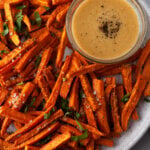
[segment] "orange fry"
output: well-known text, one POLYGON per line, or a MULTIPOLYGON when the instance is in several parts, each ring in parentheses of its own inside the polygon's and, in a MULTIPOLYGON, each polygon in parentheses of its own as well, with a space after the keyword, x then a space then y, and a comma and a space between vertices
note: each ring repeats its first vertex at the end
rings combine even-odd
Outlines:
POLYGON ((35 118, 31 116, 20 112, 12 109, 5 106, 1 106, 0 109, 0 116, 7 117, 10 119, 11 119, 24 124, 28 123, 34 119, 35 118))
MULTIPOLYGON (((8 54, 10 51, 8 47, 2 42, 0 40, 0 53, 1 51, 0 57, 3 58, 8 55, 8 54)), ((0 31, 0 33, 1 33, 1 32, 0 31)), ((1 37, 1 39, 2 39, 2 38, 1 37)))
POLYGON ((6 88, 0 87, 0 107, 2 105, 6 98, 8 94, 8 90, 6 88))
POLYGON ((110 102, 111 106, 111 112, 114 125, 114 132, 119 133, 119 135, 122 131, 122 129, 120 125, 120 117, 118 113, 118 101, 116 93, 116 90, 115 92, 116 88, 115 90, 114 88, 111 94, 111 98, 110 102))
POLYGON ((137 63, 136 76, 137 77, 141 74, 143 65, 144 65, 147 59, 150 54, 150 39, 144 48, 141 55, 140 56, 140 57, 137 63))
POLYGON ((47 149, 51 150, 56 149, 65 143, 71 138, 71 134, 69 132, 65 132, 65 133, 59 135, 54 138, 47 144, 40 149, 43 150, 47 150, 47 149))
POLYGON ((61 69, 60 73, 56 82, 53 88, 50 96, 47 102, 46 103, 45 108, 48 108, 50 106, 54 106, 59 95, 60 89, 62 82, 63 78, 64 78, 67 71, 68 70, 71 59, 71 56, 67 56, 65 61, 61 69))
POLYGON ((96 112, 96 116, 99 127, 101 131, 107 134, 109 134, 110 130, 109 124, 108 121, 108 119, 106 105, 105 97, 104 88, 104 82, 102 80, 94 79, 93 82, 93 88, 97 98, 100 105, 99 109, 96 112))
POLYGON ((58 47, 56 61, 56 65, 59 69, 62 65, 62 61, 64 53, 64 52, 68 39, 67 40, 66 26, 64 26, 64 27, 61 38, 60 43, 58 47))
POLYGON ((48 64, 50 60, 53 50, 50 46, 48 49, 47 47, 46 51, 45 49, 42 55, 42 58, 40 63, 38 69, 35 79, 35 83, 36 81, 39 77, 42 72, 43 69, 46 68, 46 67, 48 64))
POLYGON ((11 11, 10 4, 7 2, 5 2, 4 5, 5 16, 8 21, 9 35, 14 44, 17 46, 20 44, 20 40, 19 37, 14 29, 14 25, 11 11))
POLYGON ((60 123, 58 122, 55 123, 50 125, 40 132, 40 133, 29 139, 23 143, 19 145, 16 146, 17 150, 18 149, 25 147, 27 145, 31 145, 35 143, 44 138, 53 132, 57 129, 58 129, 58 128, 60 125, 60 123))
POLYGON ((53 34, 59 38, 60 40, 62 33, 61 31, 57 29, 52 26, 50 26, 49 30, 52 36, 52 34, 53 34))
POLYGON ((49 7, 51 3, 51 0, 29 0, 32 5, 37 6, 44 6, 49 7))
POLYGON ((78 95, 79 89, 79 78, 76 78, 71 91, 69 99, 69 108, 70 108, 75 111, 78 112, 79 110, 79 99, 78 95))

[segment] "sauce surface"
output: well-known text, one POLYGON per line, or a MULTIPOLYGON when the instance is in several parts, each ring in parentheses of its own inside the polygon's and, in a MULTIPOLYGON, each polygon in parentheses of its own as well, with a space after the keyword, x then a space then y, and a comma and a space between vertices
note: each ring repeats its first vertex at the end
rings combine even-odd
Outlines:
POLYGON ((122 56, 131 50, 135 44, 138 38, 139 32, 139 23, 137 15, 135 11, 131 5, 125 0, 85 0, 85 1, 81 3, 79 7, 76 10, 73 17, 72 26, 72 30, 73 36, 77 44, 81 50, 85 52, 89 55, 94 57, 97 58, 105 60, 118 58, 122 56))

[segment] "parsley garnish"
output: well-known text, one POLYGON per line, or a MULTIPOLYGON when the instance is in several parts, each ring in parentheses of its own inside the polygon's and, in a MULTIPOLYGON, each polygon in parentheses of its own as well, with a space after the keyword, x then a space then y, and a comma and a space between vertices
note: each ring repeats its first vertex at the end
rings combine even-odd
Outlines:
POLYGON ((17 13, 15 17, 16 19, 16 21, 15 21, 18 32, 21 32, 22 24, 23 17, 22 10, 19 10, 21 11, 17 13))
POLYGON ((25 109, 24 110, 25 113, 28 112, 29 108, 32 107, 33 107, 33 105, 36 99, 36 97, 33 97, 33 98, 29 105, 26 105, 25 109))
POLYGON ((125 103, 126 102, 129 100, 131 94, 129 94, 131 93, 127 94, 123 97, 121 101, 125 103))
POLYGON ((143 99, 147 102, 150 102, 150 97, 147 97, 143 99))
POLYGON ((79 141, 87 138, 88 136, 88 130, 85 130, 76 118, 76 123, 77 123, 81 131, 84 131, 82 135, 78 136, 71 136, 71 140, 74 141, 79 141))
POLYGON ((88 136, 88 130, 84 130, 83 134, 79 136, 71 136, 71 140, 74 141, 78 141, 86 139, 88 136))
POLYGON ((43 6, 47 11, 51 9, 50 8, 46 6, 43 6))
POLYGON ((8 50, 1 50, 0 53, 1 55, 6 54, 10 53, 9 52, 8 50))
POLYGON ((41 61, 41 56, 37 56, 36 59, 35 64, 35 66, 37 69, 41 61))
POLYGON ((42 20, 38 12, 34 12, 34 16, 36 24, 40 27, 42 22, 42 20))
POLYGON ((22 82, 18 83, 17 85, 19 86, 24 84, 23 80, 22 82))
POLYGON ((45 112, 44 117, 45 120, 50 118, 51 114, 55 111, 55 108, 51 108, 53 109, 48 113, 46 113, 45 112))
POLYGON ((5 22, 3 25, 3 30, 2 35, 5 36, 9 33, 9 29, 7 24, 5 22))
POLYGON ((16 9, 22 9, 26 8, 26 5, 19 5, 21 6, 16 6, 16 9))

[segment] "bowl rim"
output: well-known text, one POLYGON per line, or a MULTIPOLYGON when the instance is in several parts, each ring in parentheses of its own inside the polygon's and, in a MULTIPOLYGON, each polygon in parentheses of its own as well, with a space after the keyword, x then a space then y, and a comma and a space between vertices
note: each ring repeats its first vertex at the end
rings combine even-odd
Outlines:
POLYGON ((92 62, 107 64, 113 64, 121 62, 131 57, 139 50, 143 43, 145 39, 148 28, 148 19, 145 11, 142 7, 138 1, 132 0, 127 0, 128 2, 132 7, 135 11, 139 19, 139 36, 136 41, 134 46, 128 52, 121 56, 117 58, 107 59, 102 59, 96 58, 87 53, 83 50, 80 49, 78 45, 75 41, 73 37, 72 30, 71 31, 72 23, 72 17, 76 9, 78 4, 80 5, 84 0, 73 0, 73 1, 67 13, 66 18, 66 30, 68 37, 69 40, 74 50, 77 51, 77 52, 88 60, 92 62), (72 10, 75 9, 74 11, 72 10))

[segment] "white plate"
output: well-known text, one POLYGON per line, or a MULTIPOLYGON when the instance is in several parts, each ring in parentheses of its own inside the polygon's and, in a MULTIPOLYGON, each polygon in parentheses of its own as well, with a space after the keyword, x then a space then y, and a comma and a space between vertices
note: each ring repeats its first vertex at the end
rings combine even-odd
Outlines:
MULTIPOLYGON (((105 150, 128 150, 132 148, 144 134, 146 132, 150 125, 150 103, 145 102, 142 100, 141 100, 138 106, 137 110, 139 114, 140 119, 137 121, 132 121, 130 122, 128 131, 122 134, 120 138, 116 139, 115 140, 115 147, 110 148, 106 147, 102 148, 105 150)), ((146 40, 148 40, 150 37, 150 4, 150 0, 138 0, 138 2, 142 5, 143 9, 145 9, 149 23, 148 27, 148 31, 146 40)), ((144 150, 144 147, 143 148, 144 150)))

